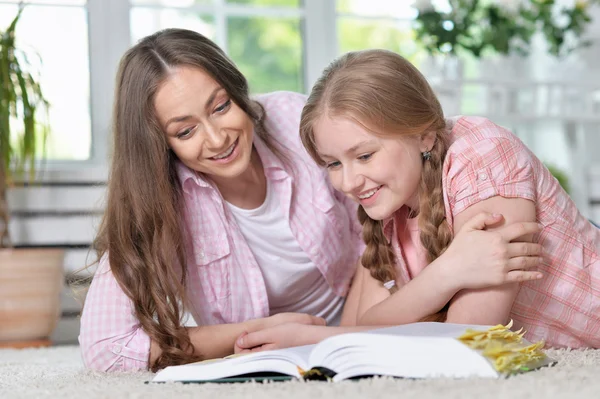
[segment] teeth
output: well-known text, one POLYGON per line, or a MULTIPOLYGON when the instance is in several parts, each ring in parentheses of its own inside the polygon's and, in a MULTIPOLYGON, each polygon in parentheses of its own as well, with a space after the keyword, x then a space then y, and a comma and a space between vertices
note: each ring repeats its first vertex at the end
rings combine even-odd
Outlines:
POLYGON ((226 152, 221 154, 222 155, 214 156, 213 159, 222 159, 227 157, 232 153, 235 146, 235 141, 234 144, 231 145, 226 152))
POLYGON ((378 191, 379 187, 377 187, 365 193, 366 194, 359 195, 357 196, 361 199, 367 199, 371 197, 378 191))

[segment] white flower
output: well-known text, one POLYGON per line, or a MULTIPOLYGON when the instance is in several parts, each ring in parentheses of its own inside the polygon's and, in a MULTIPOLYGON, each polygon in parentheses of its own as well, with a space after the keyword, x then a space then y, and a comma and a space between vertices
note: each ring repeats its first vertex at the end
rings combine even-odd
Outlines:
POLYGON ((414 3, 414 7, 421 13, 432 11, 434 11, 434 7, 432 3, 432 0, 415 0, 414 3))

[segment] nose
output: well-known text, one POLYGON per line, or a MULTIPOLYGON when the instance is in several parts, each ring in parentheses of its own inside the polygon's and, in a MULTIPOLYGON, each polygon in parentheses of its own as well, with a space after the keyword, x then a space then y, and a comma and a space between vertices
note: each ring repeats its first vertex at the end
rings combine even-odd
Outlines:
POLYGON ((362 183, 362 177, 354 168, 350 167, 345 167, 342 171, 342 181, 341 188, 342 192, 347 193, 351 193, 355 191, 359 188, 362 183))
POLYGON ((204 128, 205 144, 208 150, 212 152, 217 152, 225 150, 225 146, 229 145, 231 143, 226 143, 227 137, 224 131, 223 131, 213 124, 209 123, 204 124, 204 128))

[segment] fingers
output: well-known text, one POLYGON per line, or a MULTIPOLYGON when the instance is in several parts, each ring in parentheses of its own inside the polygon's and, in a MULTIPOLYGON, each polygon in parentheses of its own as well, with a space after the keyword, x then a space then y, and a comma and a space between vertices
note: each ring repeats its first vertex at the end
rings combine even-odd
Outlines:
POLYGON ((521 256, 539 256, 542 252, 542 247, 540 244, 527 242, 520 242, 516 243, 508 243, 508 254, 509 258, 513 258, 521 256))
POLYGON ((534 271, 528 271, 516 270, 514 271, 510 271, 507 275, 507 282, 512 283, 529 281, 533 280, 537 280, 543 278, 543 273, 534 271))
POLYGON ((463 228, 465 228, 468 230, 483 230, 488 226, 493 225, 499 222, 503 219, 503 216, 499 214, 493 214, 486 212, 481 212, 466 222, 463 228))
POLYGON ((532 268, 538 266, 543 262, 543 258, 538 256, 522 256, 516 257, 510 259, 507 264, 506 269, 509 271, 523 270, 532 268))
POLYGON ((275 345, 273 344, 267 344, 249 349, 244 349, 236 350, 235 354, 246 354, 269 350, 277 349, 275 345))
POLYGON ((267 330, 262 330, 245 334, 240 335, 235 343, 235 347, 239 347, 242 353, 244 349, 250 349, 267 344, 271 343, 271 340, 267 337, 269 337, 269 329, 265 329, 267 330))
POLYGON ((503 238, 505 240, 509 242, 526 235, 539 233, 541 230, 541 226, 536 222, 517 222, 504 227, 498 231, 503 238))
POLYGON ((263 345, 249 349, 241 353, 251 353, 269 350, 272 350, 277 349, 276 345, 274 344, 267 344, 263 345))
POLYGON ((248 350, 243 348, 238 345, 238 341, 244 337, 249 333, 245 331, 236 339, 236 340, 234 343, 234 352, 235 354, 242 353, 246 352, 248 350))
POLYGON ((326 321, 325 319, 321 317, 311 316, 313 320, 312 324, 314 325, 325 326, 326 326, 326 321))

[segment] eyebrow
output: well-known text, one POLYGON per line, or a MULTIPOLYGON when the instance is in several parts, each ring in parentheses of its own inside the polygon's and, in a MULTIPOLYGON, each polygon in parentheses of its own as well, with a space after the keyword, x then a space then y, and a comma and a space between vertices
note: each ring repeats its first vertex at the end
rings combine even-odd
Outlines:
MULTIPOLYGON (((219 86, 214 89, 211 93, 205 105, 205 110, 208 110, 215 99, 218 93, 222 90, 224 90, 223 87, 219 86)), ((192 115, 182 115, 184 116, 179 116, 171 118, 167 121, 165 125, 165 129, 172 123, 180 122, 184 122, 190 119, 192 119, 192 115)))
MULTIPOLYGON (((372 140, 365 140, 356 144, 348 149, 343 153, 347 154, 351 154, 354 153, 362 146, 366 144, 370 144, 374 141, 372 140)), ((326 154, 318 153, 318 155, 322 158, 334 158, 326 154)))

